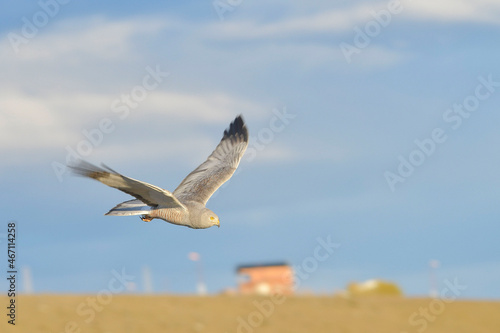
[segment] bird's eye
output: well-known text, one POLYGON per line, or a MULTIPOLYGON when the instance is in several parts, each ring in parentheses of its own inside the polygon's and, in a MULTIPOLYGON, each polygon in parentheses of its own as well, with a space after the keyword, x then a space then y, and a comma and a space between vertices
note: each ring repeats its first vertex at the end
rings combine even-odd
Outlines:
POLYGON ((213 220, 216 219, 212 216, 210 216, 210 220, 213 220))

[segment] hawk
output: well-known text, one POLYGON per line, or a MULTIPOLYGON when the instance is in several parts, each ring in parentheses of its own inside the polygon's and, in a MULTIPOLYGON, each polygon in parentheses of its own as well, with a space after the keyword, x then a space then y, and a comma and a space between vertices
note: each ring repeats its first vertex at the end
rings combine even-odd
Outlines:
POLYGON ((123 175, 104 165, 100 167, 84 161, 80 161, 70 167, 75 174, 98 180, 102 183, 126 193, 136 198, 119 204, 104 215, 123 216, 140 215, 142 221, 149 222, 154 219, 160 219, 170 223, 197 229, 208 228, 215 225, 220 227, 219 217, 212 211, 204 206, 216 190, 231 177, 237 168, 248 145, 248 131, 241 114, 230 125, 224 132, 222 139, 210 156, 199 166, 187 176, 173 192, 161 188, 123 175))

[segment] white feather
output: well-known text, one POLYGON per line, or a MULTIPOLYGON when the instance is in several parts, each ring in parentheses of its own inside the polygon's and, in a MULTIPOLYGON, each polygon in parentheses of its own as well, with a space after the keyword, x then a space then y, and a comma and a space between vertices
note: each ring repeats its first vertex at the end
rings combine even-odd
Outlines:
POLYGON ((141 201, 136 199, 137 200, 130 200, 119 204, 112 209, 104 215, 117 216, 124 216, 137 215, 148 214, 153 208, 145 204, 141 201))

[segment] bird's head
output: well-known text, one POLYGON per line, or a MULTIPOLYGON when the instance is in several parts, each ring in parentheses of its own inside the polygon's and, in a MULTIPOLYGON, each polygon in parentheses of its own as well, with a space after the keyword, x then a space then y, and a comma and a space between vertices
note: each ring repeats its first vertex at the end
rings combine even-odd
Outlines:
POLYGON ((220 223, 219 218, 214 212, 209 209, 206 208, 204 212, 201 217, 202 221, 203 224, 206 225, 207 228, 213 226, 215 226, 220 227, 220 223))

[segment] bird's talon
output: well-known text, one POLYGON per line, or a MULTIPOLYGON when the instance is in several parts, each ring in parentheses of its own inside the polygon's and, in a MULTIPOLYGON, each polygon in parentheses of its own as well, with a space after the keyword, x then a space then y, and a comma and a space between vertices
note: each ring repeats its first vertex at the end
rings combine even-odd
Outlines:
POLYGON ((147 215, 143 215, 140 217, 142 221, 147 222, 149 222, 153 219, 149 216, 147 215))

